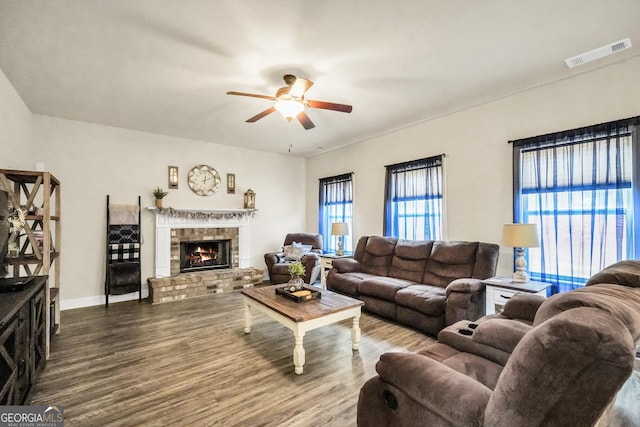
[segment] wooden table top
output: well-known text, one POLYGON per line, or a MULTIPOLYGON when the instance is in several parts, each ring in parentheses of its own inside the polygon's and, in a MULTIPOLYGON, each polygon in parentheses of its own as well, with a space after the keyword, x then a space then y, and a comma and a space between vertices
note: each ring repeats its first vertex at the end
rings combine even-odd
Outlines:
POLYGON ((300 302, 299 303, 276 294, 274 289, 284 285, 273 285, 254 288, 246 288, 241 290, 242 294, 266 306, 280 314, 289 318, 296 322, 302 322, 321 317, 337 312, 365 305, 362 301, 327 290, 318 288, 317 291, 321 292, 321 298, 300 302))

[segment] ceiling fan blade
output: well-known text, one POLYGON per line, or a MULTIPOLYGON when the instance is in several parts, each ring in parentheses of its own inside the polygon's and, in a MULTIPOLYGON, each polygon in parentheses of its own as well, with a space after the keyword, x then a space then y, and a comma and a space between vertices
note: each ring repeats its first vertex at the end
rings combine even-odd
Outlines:
POLYGON ((311 108, 315 108, 324 109, 349 113, 352 111, 352 106, 350 105, 333 103, 321 101, 311 100, 306 100, 306 105, 311 108))
POLYGON ((296 78, 294 83, 289 90, 289 94, 294 97, 298 98, 302 97, 307 90, 313 85, 312 81, 302 78, 296 78))
POLYGON ((226 93, 229 95, 246 96, 260 98, 272 100, 276 99, 272 96, 256 94, 240 92, 232 91, 230 91, 226 93))
POLYGON ((274 107, 270 107, 270 108, 265 110, 258 114, 246 120, 246 122, 251 123, 255 122, 260 119, 276 111, 274 107))
POLYGON ((308 116, 304 111, 302 111, 296 116, 304 128, 308 130, 314 128, 315 126, 308 116))

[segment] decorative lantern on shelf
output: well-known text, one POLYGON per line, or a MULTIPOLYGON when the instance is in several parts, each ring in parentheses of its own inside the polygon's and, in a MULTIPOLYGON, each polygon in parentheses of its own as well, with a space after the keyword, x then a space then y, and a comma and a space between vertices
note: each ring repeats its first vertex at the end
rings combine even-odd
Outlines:
POLYGON ((255 193, 253 190, 249 189, 244 193, 244 208, 247 209, 255 209, 255 193))

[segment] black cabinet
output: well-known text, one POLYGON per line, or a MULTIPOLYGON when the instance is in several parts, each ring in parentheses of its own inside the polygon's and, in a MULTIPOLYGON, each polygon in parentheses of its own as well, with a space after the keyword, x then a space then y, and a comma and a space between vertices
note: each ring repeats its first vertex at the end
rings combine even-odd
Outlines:
POLYGON ((46 309, 45 292, 47 280, 46 276, 35 277, 29 287, 23 291, 0 294, 0 405, 20 405, 25 403, 32 386, 35 382, 46 361, 46 309))

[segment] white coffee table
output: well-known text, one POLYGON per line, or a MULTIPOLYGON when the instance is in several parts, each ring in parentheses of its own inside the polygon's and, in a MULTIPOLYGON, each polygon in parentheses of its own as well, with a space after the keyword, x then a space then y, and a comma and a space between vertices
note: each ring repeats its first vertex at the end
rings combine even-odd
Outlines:
POLYGON ((255 309, 280 323, 293 331, 295 339, 295 344, 293 352, 293 360, 296 374, 302 374, 305 361, 305 351, 303 345, 303 338, 306 332, 347 319, 353 318, 351 334, 353 351, 358 351, 361 333, 359 323, 361 312, 362 301, 326 290, 321 290, 321 298, 298 303, 275 293, 275 288, 282 285, 275 285, 256 288, 246 288, 241 291, 244 303, 245 334, 251 333, 252 319, 251 309, 255 309))

